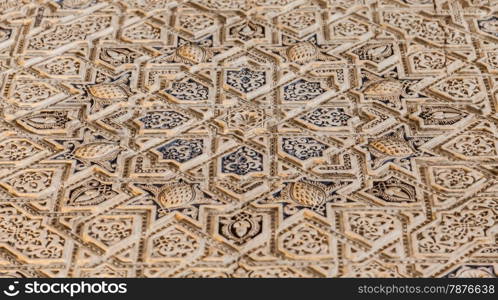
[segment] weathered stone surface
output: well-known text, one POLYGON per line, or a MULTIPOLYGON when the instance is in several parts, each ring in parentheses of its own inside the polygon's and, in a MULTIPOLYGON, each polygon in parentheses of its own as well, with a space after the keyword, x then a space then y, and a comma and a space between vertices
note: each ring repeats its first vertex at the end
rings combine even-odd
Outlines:
POLYGON ((266 0, 114 1, 92 0, 0 1, 0 276, 73 277, 494 277, 498 271, 498 130, 498 6, 496 1, 463 0, 266 0))

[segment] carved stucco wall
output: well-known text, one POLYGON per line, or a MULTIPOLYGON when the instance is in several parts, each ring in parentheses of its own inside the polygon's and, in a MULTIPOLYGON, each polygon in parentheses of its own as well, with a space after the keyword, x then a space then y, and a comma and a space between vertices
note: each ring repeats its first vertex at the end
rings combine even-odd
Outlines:
POLYGON ((0 8, 0 272, 1 276, 60 277, 421 277, 496 276, 498 269, 497 223, 498 215, 498 2, 494 0, 223 0, 160 1, 146 0, 114 1, 80 0, 48 1, 1 1, 0 8))

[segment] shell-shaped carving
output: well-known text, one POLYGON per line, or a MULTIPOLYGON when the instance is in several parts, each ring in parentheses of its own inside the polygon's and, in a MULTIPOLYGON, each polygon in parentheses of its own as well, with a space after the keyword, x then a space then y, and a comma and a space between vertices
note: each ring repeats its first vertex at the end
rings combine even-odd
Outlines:
POLYGON ((459 113, 450 112, 440 110, 442 111, 436 111, 432 114, 432 118, 438 120, 453 119, 457 118, 461 116, 459 113))
POLYGON ((373 60, 377 60, 383 58, 388 57, 393 54, 392 53, 392 49, 390 45, 388 44, 384 44, 386 45, 375 45, 370 47, 365 51, 368 56, 373 58, 373 60))
POLYGON ((177 207, 193 201, 195 196, 195 191, 192 186, 184 183, 179 184, 175 184, 169 185, 162 189, 158 195, 158 200, 164 208, 168 208, 177 207))
POLYGON ((397 156, 401 157, 410 155, 414 153, 414 151, 407 142, 399 138, 394 138, 383 138, 370 142, 370 146, 376 150, 380 152, 389 156, 397 156))
POLYGON ((0 41, 3 41, 8 39, 10 35, 10 30, 0 29, 0 41))
POLYGON ((455 109, 448 107, 431 107, 430 110, 425 111, 420 115, 426 119, 430 119, 436 121, 440 125, 451 125, 459 121, 464 115, 459 111, 455 109))
POLYGON ((188 60, 195 63, 199 63, 205 61, 206 57, 206 50, 199 46, 194 44, 184 44, 177 49, 176 54, 180 57, 188 60))
POLYGON ((52 116, 37 116, 33 117, 28 119, 28 120, 34 123, 44 125, 49 125, 56 124, 58 120, 56 117, 52 116))
POLYGON ((93 1, 91 0, 66 0, 62 3, 65 8, 69 8, 76 9, 81 8, 89 4, 93 1))
POLYGON ((103 84, 94 85, 89 87, 89 92, 92 96, 103 99, 110 100, 116 100, 126 98, 128 97, 128 95, 124 89, 120 85, 107 83, 103 83, 103 84))
POLYGON ((409 202, 413 199, 414 195, 413 196, 409 189, 402 186, 388 186, 384 191, 386 198, 393 202, 403 202, 401 201, 409 202))
POLYGON ((452 277, 461 278, 493 278, 495 277, 492 273, 487 270, 483 269, 467 269, 460 271, 452 277))
POLYGON ((305 63, 310 61, 314 59, 318 54, 318 50, 316 46, 309 42, 300 42, 290 47, 287 52, 287 55, 290 61, 297 63, 305 63))
POLYGON ((80 194, 75 198, 73 202, 76 204, 83 204, 87 203, 96 198, 100 196, 100 192, 99 191, 94 189, 95 190, 87 190, 80 194))
POLYGON ((372 96, 397 96, 401 95, 403 88, 403 86, 401 82, 395 80, 391 80, 390 79, 386 80, 382 80, 375 83, 369 86, 364 92, 365 95, 372 96))
POLYGON ((104 159, 108 158, 119 150, 119 146, 115 144, 111 143, 103 142, 98 142, 94 143, 90 143, 76 149, 74 155, 79 158, 91 160, 100 159, 104 159))
POLYGON ((297 182, 292 184, 290 194, 293 200, 300 204, 304 206, 317 206, 323 203, 326 199, 326 193, 323 189, 318 186, 309 183, 303 182, 297 182))
POLYGON ((55 111, 44 111, 34 115, 21 120, 30 126, 31 126, 37 129, 52 129, 65 128, 66 124, 71 119, 67 117, 67 112, 55 111))

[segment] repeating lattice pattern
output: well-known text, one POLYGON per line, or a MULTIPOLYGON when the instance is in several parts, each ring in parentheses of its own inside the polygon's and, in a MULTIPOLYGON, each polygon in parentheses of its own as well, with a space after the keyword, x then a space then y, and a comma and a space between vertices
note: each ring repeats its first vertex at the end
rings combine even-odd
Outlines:
POLYGON ((82 0, 0 0, 0 276, 61 277, 477 277, 497 276, 498 265, 498 0, 136 0, 116 1, 82 0))

